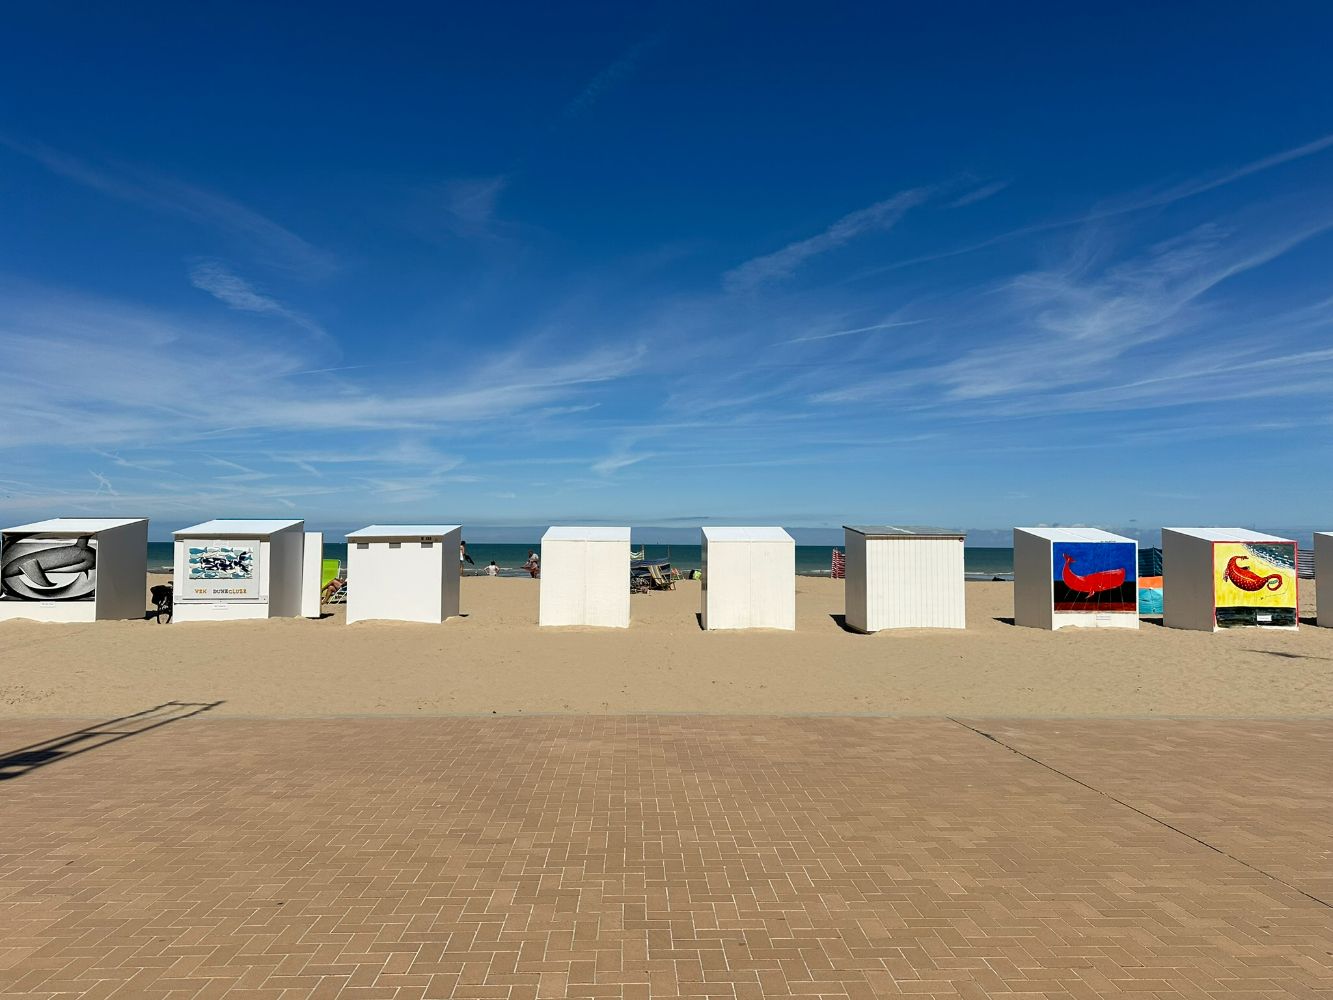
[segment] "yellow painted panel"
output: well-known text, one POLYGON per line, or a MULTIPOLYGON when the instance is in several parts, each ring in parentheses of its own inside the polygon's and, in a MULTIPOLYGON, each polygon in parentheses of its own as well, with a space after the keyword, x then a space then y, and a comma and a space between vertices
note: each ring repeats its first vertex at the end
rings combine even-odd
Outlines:
POLYGON ((1263 544, 1217 543, 1214 547, 1214 562, 1216 607, 1266 607, 1293 608, 1297 606, 1297 580, 1294 544, 1263 544))

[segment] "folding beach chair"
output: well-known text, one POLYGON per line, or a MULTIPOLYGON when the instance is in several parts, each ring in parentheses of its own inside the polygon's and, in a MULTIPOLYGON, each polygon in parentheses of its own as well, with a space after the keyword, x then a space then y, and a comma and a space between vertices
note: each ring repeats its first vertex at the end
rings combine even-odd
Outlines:
POLYGON ((675 585, 674 579, 663 573, 661 567, 655 564, 648 564, 647 569, 654 588, 660 590, 675 590, 675 585))
POLYGON ((321 591, 326 588, 334 579, 341 577, 341 562, 336 559, 323 559, 321 565, 321 591))
POLYGON ((346 604, 347 583, 341 562, 335 559, 324 559, 321 565, 321 599, 324 604, 346 604))

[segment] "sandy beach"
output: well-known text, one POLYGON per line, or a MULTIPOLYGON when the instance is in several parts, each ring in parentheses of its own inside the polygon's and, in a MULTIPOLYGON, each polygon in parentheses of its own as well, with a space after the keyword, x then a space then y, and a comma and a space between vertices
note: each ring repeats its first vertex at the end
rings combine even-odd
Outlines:
MULTIPOLYGON (((946 715, 1026 717, 1304 717, 1333 715, 1333 630, 1304 625, 1298 633, 1238 629, 1212 634, 1173 630, 1145 622, 1139 630, 1065 630, 1055 633, 1012 626, 1011 584, 968 583, 968 628, 964 631, 899 631, 867 636, 846 632, 837 619, 843 608, 842 581, 798 578, 796 632, 702 632, 698 626, 699 584, 681 581, 675 591, 634 595, 629 630, 541 629, 536 626, 538 587, 533 581, 468 577, 462 586, 463 617, 438 626, 385 622, 343 623, 344 608, 333 606, 325 619, 159 625, 150 620, 71 625, 0 622, 0 715, 104 717, 168 702, 220 702, 210 716, 289 717, 381 715, 600 714, 628 713, 946 715)), ((1302 580, 1302 615, 1314 615, 1313 585, 1302 580)))

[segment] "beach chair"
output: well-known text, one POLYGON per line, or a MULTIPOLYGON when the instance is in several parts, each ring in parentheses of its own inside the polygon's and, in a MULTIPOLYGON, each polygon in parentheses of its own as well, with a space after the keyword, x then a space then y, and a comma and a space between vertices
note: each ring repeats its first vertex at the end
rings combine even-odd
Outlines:
POLYGON ((655 564, 648 564, 647 568, 650 580, 654 589, 663 590, 675 590, 675 583, 672 577, 663 573, 661 567, 655 564))
POLYGON ((336 559, 323 559, 321 563, 321 591, 326 588, 335 579, 341 577, 342 566, 340 561, 336 559))
POLYGON ((346 604, 347 583, 341 561, 334 559, 324 559, 321 564, 321 595, 322 603, 329 604, 346 604))

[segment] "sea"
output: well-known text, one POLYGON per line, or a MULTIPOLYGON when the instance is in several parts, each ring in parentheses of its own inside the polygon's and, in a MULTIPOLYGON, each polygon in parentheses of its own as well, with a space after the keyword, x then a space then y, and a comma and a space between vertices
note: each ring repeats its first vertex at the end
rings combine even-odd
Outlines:
MULTIPOLYGON (((469 543, 468 550, 476 564, 466 566, 467 575, 482 575, 488 562, 495 561, 500 568, 500 576, 523 577, 529 575, 521 568, 530 549, 540 551, 539 543, 528 544, 469 543)), ((1006 548, 964 547, 965 577, 974 580, 1013 579, 1013 549, 1006 548)), ((684 573, 701 567, 701 547, 686 545, 645 545, 644 559, 665 560, 684 573)), ((830 577, 833 548, 829 546, 798 546, 795 554, 797 575, 830 577)), ((173 548, 172 542, 149 542, 148 547, 149 572, 168 573, 172 572, 173 548)), ((326 542, 324 546, 324 559, 337 559, 347 565, 347 544, 326 542)))

